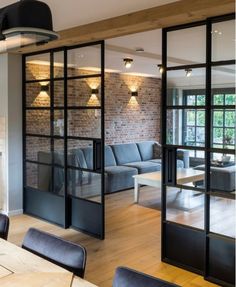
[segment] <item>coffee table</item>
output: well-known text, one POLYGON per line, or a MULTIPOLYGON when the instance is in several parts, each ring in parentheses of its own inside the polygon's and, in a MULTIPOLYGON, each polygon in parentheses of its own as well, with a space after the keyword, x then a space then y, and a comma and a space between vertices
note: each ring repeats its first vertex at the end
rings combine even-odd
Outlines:
MULTIPOLYGON (((133 176, 134 180, 134 203, 138 203, 139 201, 140 185, 152 186, 153 187, 161 188, 161 171, 156 172, 148 173, 136 175, 133 176)), ((205 175, 204 171, 197 170, 190 168, 179 168, 181 169, 177 169, 177 184, 183 185, 183 184, 204 180, 205 175)))

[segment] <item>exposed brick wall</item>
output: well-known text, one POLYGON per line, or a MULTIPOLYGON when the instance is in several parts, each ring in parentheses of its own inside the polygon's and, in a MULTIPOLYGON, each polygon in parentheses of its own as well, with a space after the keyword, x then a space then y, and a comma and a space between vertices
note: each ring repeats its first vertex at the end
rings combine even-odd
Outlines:
MULTIPOLYGON (((106 73, 105 78, 105 136, 106 144, 127 143, 148 140, 155 140, 160 141, 160 98, 161 80, 156 78, 150 78, 117 74, 118 73, 106 73), (138 98, 131 97, 131 89, 136 89, 138 92, 138 98)), ((68 110, 68 135, 75 136, 100 138, 101 134, 101 115, 100 110, 68 110)), ((89 78, 91 79, 73 80, 68 81, 68 96, 67 100, 69 106, 92 106, 101 104, 100 90, 97 97, 91 97, 91 89, 100 87, 99 78, 89 78)), ((28 133, 50 135, 50 110, 40 111, 31 110, 26 113, 27 119, 26 129, 28 133)), ((38 83, 29 83, 26 87, 26 103, 28 107, 36 106, 50 107, 50 90, 46 93, 40 93, 41 85, 38 83)), ((27 141, 27 158, 36 161, 38 160, 38 151, 50 152, 50 140, 46 139, 32 139, 27 141)), ((27 80, 44 79, 49 78, 49 67, 45 65, 28 64, 26 69, 27 75, 27 80)), ((54 103, 55 107, 63 107, 64 101, 64 86, 63 81, 54 81, 54 103)), ((29 185, 37 188, 37 166, 30 164, 27 167, 29 185)), ((79 147, 90 145, 93 143, 71 140, 68 143, 68 149, 72 150, 79 147)), ((54 118, 63 122, 64 116, 63 110, 54 110, 54 118)), ((54 144, 56 151, 63 151, 63 140, 56 140, 54 144)), ((87 71, 78 71, 74 69, 69 69, 69 74, 72 75, 94 73, 87 71)), ((63 135, 63 127, 54 126, 54 135, 63 135)), ((56 75, 62 75, 62 68, 56 67, 54 70, 56 75)), ((48 84, 47 82, 41 82, 42 86, 48 84)))

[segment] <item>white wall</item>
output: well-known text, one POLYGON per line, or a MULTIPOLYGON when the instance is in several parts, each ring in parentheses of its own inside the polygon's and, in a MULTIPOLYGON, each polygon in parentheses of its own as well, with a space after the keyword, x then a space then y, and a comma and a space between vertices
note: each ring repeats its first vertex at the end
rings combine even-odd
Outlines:
POLYGON ((3 152, 3 173, 2 177, 4 181, 5 190, 1 193, 3 200, 3 211, 11 215, 22 213, 23 209, 23 202, 22 165, 22 78, 21 55, 5 54, 0 56, 0 117, 5 117, 5 149, 3 152))

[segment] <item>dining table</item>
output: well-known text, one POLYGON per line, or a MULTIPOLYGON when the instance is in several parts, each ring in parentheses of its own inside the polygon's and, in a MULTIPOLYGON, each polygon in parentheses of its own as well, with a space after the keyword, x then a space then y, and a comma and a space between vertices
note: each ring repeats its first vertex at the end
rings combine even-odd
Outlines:
POLYGON ((3 287, 97 287, 97 286, 81 278, 76 276, 72 273, 63 268, 44 259, 28 251, 5 240, 0 239, 0 286, 3 287))

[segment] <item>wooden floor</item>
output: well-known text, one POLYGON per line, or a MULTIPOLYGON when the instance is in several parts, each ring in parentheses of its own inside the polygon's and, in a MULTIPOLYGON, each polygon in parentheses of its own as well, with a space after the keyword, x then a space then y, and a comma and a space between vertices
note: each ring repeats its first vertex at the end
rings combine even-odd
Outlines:
POLYGON ((112 286, 112 279, 114 275, 115 268, 121 265, 130 267, 183 286, 192 287, 218 286, 206 281, 200 276, 161 262, 160 260, 161 238, 160 233, 161 214, 157 206, 153 208, 147 205, 151 202, 151 198, 157 196, 157 192, 152 188, 144 187, 141 192, 140 205, 133 204, 133 190, 117 193, 106 197, 106 240, 102 241, 94 239, 73 230, 66 230, 37 219, 24 215, 11 217, 11 221, 9 237, 10 241, 20 246, 24 235, 29 227, 35 227, 40 229, 57 235, 69 240, 83 244, 86 248, 88 253, 88 258, 85 278, 91 282, 101 287, 108 287, 112 286))

